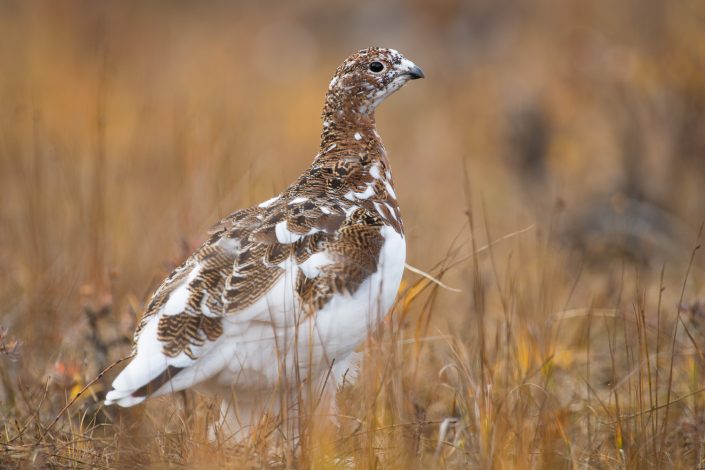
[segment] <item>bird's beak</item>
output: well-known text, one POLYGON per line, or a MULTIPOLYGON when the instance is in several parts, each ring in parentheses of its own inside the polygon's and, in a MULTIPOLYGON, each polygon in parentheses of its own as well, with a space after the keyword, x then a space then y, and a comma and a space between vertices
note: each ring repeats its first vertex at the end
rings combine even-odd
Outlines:
POLYGON ((403 74, 409 76, 409 79, 419 79, 425 77, 423 70, 415 64, 407 59, 403 59, 399 67, 403 74))
POLYGON ((423 71, 419 66, 415 66, 407 72, 412 80, 414 79, 418 79, 426 77, 425 76, 423 71))

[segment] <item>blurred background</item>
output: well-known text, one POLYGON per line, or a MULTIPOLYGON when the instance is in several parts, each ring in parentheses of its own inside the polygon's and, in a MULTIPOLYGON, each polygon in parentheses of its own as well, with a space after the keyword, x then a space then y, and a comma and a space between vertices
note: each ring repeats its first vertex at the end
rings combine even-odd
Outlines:
MULTIPOLYGON (((129 350, 129 339, 147 296, 222 215, 276 195, 308 166, 318 149, 322 98, 335 68, 350 52, 373 45, 396 48, 424 69, 427 78, 410 84, 377 110, 378 127, 389 153, 408 237, 408 263, 438 276, 461 293, 441 290, 432 294, 433 309, 411 305, 402 326, 412 336, 421 329, 430 336, 452 334, 471 351, 481 346, 490 363, 503 346, 541 366, 558 345, 538 333, 557 313, 593 307, 631 310, 642 304, 646 323, 670 328, 680 306, 696 321, 705 314, 694 307, 705 296, 703 256, 697 252, 687 282, 684 279, 705 213, 705 2, 697 0, 581 1, 477 0, 272 2, 240 1, 0 1, 0 338, 2 338, 2 420, 21 417, 23 406, 40 396, 46 376, 64 399, 105 365, 129 350), (40 394, 21 405, 17 383, 35 384, 40 394), (507 335, 500 342, 501 321, 509 321, 526 334, 507 335), (496 240, 491 254, 472 252, 496 240)), ((448 348, 430 345, 423 355, 426 371, 434 378, 448 356, 448 348)), ((443 392, 414 388, 414 405, 434 414, 435 401, 448 404, 443 392)), ((606 387, 613 385, 618 361, 604 361, 606 387)), ((593 344, 596 358, 615 344, 593 344)), ((561 351, 581 351, 591 342, 567 345, 561 351)), ((409 272, 403 287, 415 287, 418 276, 409 272)), ((563 364, 566 372, 578 363, 574 357, 563 364)))

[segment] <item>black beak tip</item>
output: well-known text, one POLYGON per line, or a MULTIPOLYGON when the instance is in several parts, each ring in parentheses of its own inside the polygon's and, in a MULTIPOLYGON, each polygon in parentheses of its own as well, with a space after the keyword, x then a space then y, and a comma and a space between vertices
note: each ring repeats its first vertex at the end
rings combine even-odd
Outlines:
POLYGON ((415 66, 409 70, 408 74, 410 75, 410 79, 414 80, 416 79, 420 79, 425 77, 425 75, 423 71, 420 67, 416 66, 415 66))

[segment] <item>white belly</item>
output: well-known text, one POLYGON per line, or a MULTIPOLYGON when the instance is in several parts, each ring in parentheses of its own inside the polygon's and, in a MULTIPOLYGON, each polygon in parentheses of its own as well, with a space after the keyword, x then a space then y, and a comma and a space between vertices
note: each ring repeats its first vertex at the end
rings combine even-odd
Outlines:
MULTIPOLYGON (((295 312, 293 308, 271 313, 273 321, 281 326, 275 329, 270 322, 251 319, 244 323, 240 321, 225 323, 221 346, 218 353, 228 365, 216 377, 217 384, 222 387, 232 387, 236 390, 252 390, 270 388, 278 384, 284 370, 289 377, 296 372, 302 377, 316 378, 326 373, 333 364, 340 366, 346 363, 351 354, 384 319, 394 302, 404 270, 406 247, 404 237, 388 227, 384 227, 381 232, 385 241, 380 253, 378 270, 364 281, 353 295, 336 295, 316 314, 304 319, 302 314, 295 312), (303 319, 299 323, 295 320, 297 316, 303 319)), ((284 296, 286 305, 293 306, 294 275, 286 275, 272 291, 272 295, 284 296)), ((283 305, 279 298, 278 305, 283 305)))

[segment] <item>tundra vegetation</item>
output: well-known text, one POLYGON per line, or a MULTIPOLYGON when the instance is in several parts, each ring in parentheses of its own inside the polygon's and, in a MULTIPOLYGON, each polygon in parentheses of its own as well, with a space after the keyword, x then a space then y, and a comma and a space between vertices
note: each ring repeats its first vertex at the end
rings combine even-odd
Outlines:
POLYGON ((0 467, 63 467, 384 468, 697 468, 705 462, 705 260, 702 249, 705 208, 705 2, 607 1, 352 2, 263 5, 246 2, 0 2, 0 467), (320 106, 332 70, 350 51, 376 44, 400 49, 425 69, 427 79, 389 101, 377 121, 389 153, 407 235, 408 263, 437 280, 408 269, 390 319, 364 344, 360 377, 340 390, 334 423, 321 408, 305 408, 296 442, 282 438, 272 417, 264 417, 260 431, 239 445, 208 438, 208 427, 219 407, 193 391, 155 399, 133 410, 102 406, 101 399, 120 365, 86 389, 101 370, 130 351, 130 337, 150 292, 204 237, 208 226, 234 209, 249 206, 276 194, 308 165, 318 142, 320 106))

